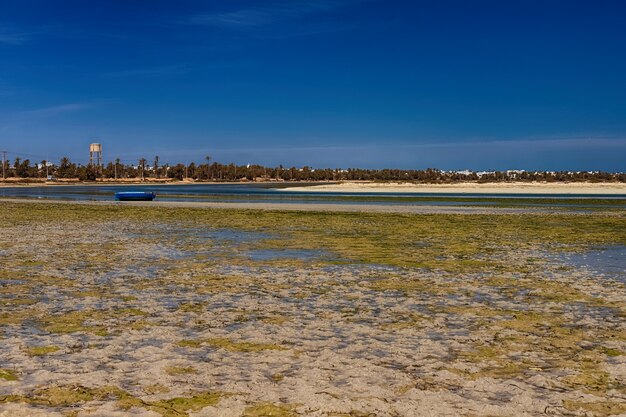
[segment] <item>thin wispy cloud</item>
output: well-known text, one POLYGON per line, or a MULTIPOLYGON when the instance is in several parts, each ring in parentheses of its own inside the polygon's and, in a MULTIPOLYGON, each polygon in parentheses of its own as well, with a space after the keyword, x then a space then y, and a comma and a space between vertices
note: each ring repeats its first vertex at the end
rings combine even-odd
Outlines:
POLYGON ((245 28, 265 26, 284 21, 294 20, 321 13, 328 12, 345 7, 352 2, 344 1, 312 1, 314 2, 276 3, 269 6, 250 8, 227 12, 217 13, 196 14, 181 22, 182 23, 193 25, 200 25, 227 28, 245 28))
POLYGON ((32 126, 41 123, 47 123, 55 117, 59 117, 89 109, 95 105, 93 102, 79 102, 75 103, 69 103, 39 108, 34 109, 17 111, 3 114, 0 118, 0 132, 5 132, 16 129, 22 129, 26 126, 32 126))
POLYGON ((35 32, 16 31, 9 28, 4 27, 0 27, 0 44, 11 45, 20 45, 28 41, 35 32))
POLYGON ((180 65, 175 65, 173 66, 160 66, 141 68, 123 70, 104 73, 103 75, 107 77, 117 78, 134 77, 160 77, 182 75, 187 74, 188 70, 186 66, 180 65))
POLYGON ((217 26, 224 27, 236 27, 259 26, 268 24, 272 22, 272 15, 267 11, 251 9, 219 14, 201 14, 190 17, 187 23, 199 25, 217 26))
POLYGON ((94 105, 92 103, 88 103, 71 103, 59 105, 52 106, 30 110, 26 110, 22 111, 16 113, 16 116, 22 118, 42 118, 58 116, 64 114, 78 111, 86 109, 91 107, 94 105))
MULTIPOLYGON (((276 146, 254 147, 239 146, 235 147, 187 148, 160 148, 152 151, 163 155, 174 156, 202 155, 218 153, 224 155, 240 155, 244 153, 263 154, 280 154, 316 152, 344 152, 367 151, 377 152, 386 151, 405 151, 425 149, 464 149, 471 148, 506 147, 514 149, 538 147, 542 148, 583 149, 587 148, 600 149, 626 149, 626 137, 589 136, 587 137, 558 137, 526 138, 506 140, 493 140, 479 139, 467 141, 435 141, 423 143, 410 143, 390 145, 384 142, 360 144, 340 144, 309 146, 276 146)), ((146 153, 138 152, 137 157, 146 153)), ((135 155, 133 152, 128 155, 135 155)))

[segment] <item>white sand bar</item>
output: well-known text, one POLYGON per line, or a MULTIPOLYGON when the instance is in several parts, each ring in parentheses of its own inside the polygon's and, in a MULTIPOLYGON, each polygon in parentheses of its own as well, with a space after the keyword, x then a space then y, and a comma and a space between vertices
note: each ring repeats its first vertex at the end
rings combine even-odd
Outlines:
POLYGON ((304 192, 308 191, 317 192, 328 192, 407 193, 464 193, 473 194, 477 193, 496 194, 500 193, 515 194, 613 194, 626 194, 626 183, 557 183, 535 182, 487 183, 480 183, 470 182, 450 184, 431 184, 397 183, 353 182, 343 182, 341 183, 316 185, 286 188, 285 191, 304 192))

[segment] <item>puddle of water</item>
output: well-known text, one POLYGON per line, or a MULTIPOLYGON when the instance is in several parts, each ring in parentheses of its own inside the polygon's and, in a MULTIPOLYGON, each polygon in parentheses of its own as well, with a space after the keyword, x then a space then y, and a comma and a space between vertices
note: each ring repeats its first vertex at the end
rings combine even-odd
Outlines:
POLYGON ((200 237, 203 237, 211 239, 240 243, 247 243, 254 242, 272 237, 270 234, 260 232, 244 231, 232 229, 212 229, 208 230, 205 230, 200 233, 200 237))
POLYGON ((282 259, 290 259, 313 260, 323 258, 327 259, 330 255, 328 253, 320 250, 298 249, 261 249, 257 250, 247 251, 246 256, 255 261, 268 261, 282 259))
POLYGON ((577 268, 582 268, 587 269, 601 276, 626 282, 626 246, 619 245, 602 248, 581 253, 569 253, 560 256, 560 260, 570 266, 577 268))
POLYGON ((159 246, 155 245, 155 246, 144 251, 144 256, 146 260, 166 259, 170 259, 174 260, 178 259, 182 259, 194 255, 187 252, 174 247, 164 246, 159 246))
POLYGON ((18 285, 21 284, 25 283, 25 281, 24 280, 8 279, 0 279, 0 286, 18 285))

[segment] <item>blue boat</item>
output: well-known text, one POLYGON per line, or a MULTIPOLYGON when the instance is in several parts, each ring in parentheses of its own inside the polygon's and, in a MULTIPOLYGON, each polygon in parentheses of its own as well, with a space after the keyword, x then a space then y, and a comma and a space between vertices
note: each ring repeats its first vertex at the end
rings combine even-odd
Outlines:
POLYGON ((119 192, 115 193, 115 201, 152 201, 156 196, 155 192, 132 191, 127 192, 119 192))

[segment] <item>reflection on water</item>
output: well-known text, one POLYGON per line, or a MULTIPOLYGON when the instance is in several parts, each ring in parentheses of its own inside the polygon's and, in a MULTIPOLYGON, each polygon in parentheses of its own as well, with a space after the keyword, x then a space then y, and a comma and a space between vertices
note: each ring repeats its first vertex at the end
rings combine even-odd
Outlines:
POLYGON ((616 279, 621 281, 626 282, 626 246, 618 245, 620 246, 612 246, 608 247, 581 253, 569 253, 561 256, 561 259, 567 264, 576 268, 584 268, 594 273, 598 276, 612 279, 616 279))

